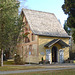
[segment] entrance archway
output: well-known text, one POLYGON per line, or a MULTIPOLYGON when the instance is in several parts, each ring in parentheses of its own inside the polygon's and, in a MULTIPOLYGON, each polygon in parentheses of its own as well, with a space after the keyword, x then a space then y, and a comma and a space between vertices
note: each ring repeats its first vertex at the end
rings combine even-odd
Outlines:
POLYGON ((52 48, 52 62, 57 62, 57 48, 58 47, 54 46, 52 48))

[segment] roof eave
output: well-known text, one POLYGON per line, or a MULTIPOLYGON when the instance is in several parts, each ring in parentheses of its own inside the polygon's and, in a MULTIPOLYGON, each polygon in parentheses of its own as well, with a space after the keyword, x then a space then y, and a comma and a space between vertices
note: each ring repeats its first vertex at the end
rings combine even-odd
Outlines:
POLYGON ((46 35, 40 34, 36 34, 33 32, 35 35, 44 36, 53 37, 57 37, 66 38, 70 38, 70 36, 58 36, 46 35))

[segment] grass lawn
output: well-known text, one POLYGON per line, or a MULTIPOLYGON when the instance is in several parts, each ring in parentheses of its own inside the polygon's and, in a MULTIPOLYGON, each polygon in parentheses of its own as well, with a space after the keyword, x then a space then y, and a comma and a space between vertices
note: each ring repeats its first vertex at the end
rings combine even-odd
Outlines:
MULTIPOLYGON (((2 62, 5 63, 3 64, 8 66, 6 66, 0 67, 0 71, 9 71, 22 70, 34 69, 43 68, 61 68, 59 67, 50 67, 46 66, 48 67, 44 66, 37 66, 39 65, 31 66, 33 65, 29 66, 23 66, 19 65, 21 66, 15 65, 15 64, 13 60, 10 60, 2 62), (10 66, 11 65, 13 66, 10 66)), ((63 67, 62 66, 62 68, 63 68, 63 67)))
POLYGON ((42 68, 46 68, 42 66, 23 66, 19 65, 21 66, 15 65, 15 64, 13 60, 7 60, 9 61, 4 61, 3 64, 6 65, 8 66, 6 66, 0 67, 0 71, 9 71, 22 70, 35 69, 42 68), (13 66, 10 66, 11 65, 13 66))
MULTIPOLYGON (((0 71, 9 71, 22 70, 34 69, 45 68, 61 68, 59 67, 50 67, 46 66, 48 67, 44 66, 37 66, 39 65, 31 66, 33 65, 29 66, 15 66, 15 65, 14 61, 4 61, 4 65, 9 65, 7 66, 0 67, 0 71), (10 66, 11 65, 13 66, 10 66)), ((59 70, 55 71, 48 71, 40 72, 36 72, 24 73, 10 74, 6 74, 9 75, 75 75, 75 69, 70 69, 72 70, 61 70, 57 71, 59 70)), ((62 66, 62 68, 63 68, 63 67, 62 66)))
POLYGON ((38 66, 40 65, 31 66, 33 65, 29 66, 23 66, 19 65, 21 66, 15 65, 14 61, 4 61, 4 65, 8 65, 6 66, 0 67, 0 71, 9 71, 22 70, 34 69, 45 68, 64 68, 59 66, 59 67, 54 66, 56 67, 46 66, 38 66), (13 66, 10 66, 11 65, 13 66))
MULTIPOLYGON (((16 71, 16 70, 29 70, 29 69, 39 69, 40 68, 40 69, 51 68, 52 69, 52 68, 63 68, 63 67, 57 67, 55 66, 55 67, 50 67, 50 66, 49 67, 48 66, 38 66, 38 65, 33 66, 31 65, 31 66, 24 66, 22 65, 22 66, 20 65, 19 67, 18 65, 12 65, 11 67, 10 65, 4 66, 3 67, 0 67, 0 71, 16 71)), ((64 68, 65 68, 65 67, 64 68)))
POLYGON ((21 73, 17 74, 19 73, 15 74, 5 74, 8 75, 75 75, 75 69, 71 69, 69 70, 61 70, 57 71, 59 70, 55 71, 49 71, 39 72, 35 72, 25 73, 21 73))
POLYGON ((3 64, 6 65, 15 65, 14 59, 8 59, 7 61, 3 61, 3 64))
POLYGON ((46 67, 38 66, 16 66, 12 65, 14 66, 6 66, 0 67, 0 71, 11 71, 20 70, 24 70, 33 69, 44 68, 46 67))
POLYGON ((15 65, 15 62, 13 61, 4 61, 3 64, 6 65, 15 65))

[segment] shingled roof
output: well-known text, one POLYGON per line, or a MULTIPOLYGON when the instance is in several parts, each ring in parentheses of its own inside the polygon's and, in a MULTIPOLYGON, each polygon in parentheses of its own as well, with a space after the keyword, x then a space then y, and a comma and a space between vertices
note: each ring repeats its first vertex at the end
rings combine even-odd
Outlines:
POLYGON ((68 47, 70 46, 63 41, 59 39, 53 39, 53 40, 44 45, 44 47, 50 47, 56 43, 59 43, 57 44, 61 45, 62 48, 67 47, 68 47))
POLYGON ((39 11, 27 9, 22 9, 23 12, 26 17, 27 20, 30 27, 30 28, 34 34, 39 35, 49 36, 62 37, 69 37, 67 33, 65 31, 62 26, 57 19, 53 13, 51 13, 39 11))

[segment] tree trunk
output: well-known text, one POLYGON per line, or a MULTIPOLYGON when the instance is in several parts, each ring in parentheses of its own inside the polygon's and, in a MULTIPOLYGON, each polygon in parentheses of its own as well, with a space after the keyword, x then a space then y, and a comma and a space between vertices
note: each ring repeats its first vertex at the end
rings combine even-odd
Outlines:
POLYGON ((3 66, 3 50, 1 48, 1 66, 3 66))

